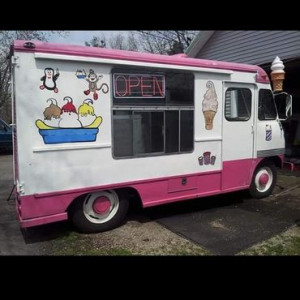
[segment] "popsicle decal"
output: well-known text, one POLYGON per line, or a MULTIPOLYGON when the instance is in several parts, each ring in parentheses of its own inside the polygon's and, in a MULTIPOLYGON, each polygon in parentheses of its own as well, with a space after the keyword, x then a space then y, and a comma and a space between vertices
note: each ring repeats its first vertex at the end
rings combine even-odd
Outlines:
POLYGON ((208 81, 206 84, 207 91, 204 95, 202 105, 202 110, 204 115, 205 121, 205 126, 206 130, 212 130, 213 128, 213 122, 215 115, 217 112, 218 106, 217 95, 215 89, 214 84, 212 81, 208 81))
POLYGON ((39 130, 39 132, 42 137, 45 144, 73 143, 74 142, 95 142, 99 131, 99 127, 102 122, 102 117, 95 115, 93 106, 93 99, 85 99, 78 109, 78 113, 71 97, 67 96, 63 98, 64 105, 60 108, 57 103, 57 100, 53 98, 48 99, 47 102, 51 102, 49 106, 44 111, 44 121, 38 119, 35 123, 39 130))
POLYGON ((214 165, 216 160, 216 156, 215 155, 211 155, 211 152, 207 151, 205 151, 202 156, 199 156, 198 158, 198 162, 200 166, 207 165, 214 165))
POLYGON ((53 68, 48 67, 44 69, 44 76, 43 76, 39 79, 42 81, 42 85, 40 85, 40 89, 42 90, 46 89, 52 91, 53 91, 56 93, 58 93, 58 89, 56 83, 57 80, 60 74, 58 68, 56 69, 56 73, 53 68))

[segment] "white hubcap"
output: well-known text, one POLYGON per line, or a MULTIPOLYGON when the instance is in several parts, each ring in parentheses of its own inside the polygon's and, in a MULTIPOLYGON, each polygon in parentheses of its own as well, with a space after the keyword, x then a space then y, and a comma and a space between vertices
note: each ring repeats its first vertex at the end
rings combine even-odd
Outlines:
POLYGON ((270 168, 268 167, 262 167, 258 172, 255 177, 255 183, 256 189, 260 192, 265 192, 271 187, 273 180, 273 174, 270 168))
POLYGON ((102 191, 94 193, 87 195, 83 203, 83 211, 86 218, 92 223, 99 224, 107 222, 115 216, 118 210, 119 206, 119 199, 117 193, 114 191, 102 191))

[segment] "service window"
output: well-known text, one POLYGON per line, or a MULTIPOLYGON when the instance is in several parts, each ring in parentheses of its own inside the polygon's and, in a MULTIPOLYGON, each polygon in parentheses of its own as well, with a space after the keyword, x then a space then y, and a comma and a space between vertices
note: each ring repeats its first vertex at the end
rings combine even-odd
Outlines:
POLYGON ((121 69, 114 69, 112 73, 113 85, 113 156, 116 158, 124 158, 155 155, 161 155, 190 152, 193 151, 194 141, 194 74, 186 72, 162 71, 138 68, 137 70, 121 69))
POLYGON ((251 116, 252 96, 251 90, 247 88, 229 88, 226 90, 225 97, 225 116, 226 120, 231 121, 247 121, 249 120, 251 116))
POLYGON ((258 114, 258 119, 261 120, 275 120, 277 116, 277 113, 273 96, 272 91, 268 89, 260 89, 259 94, 258 114))

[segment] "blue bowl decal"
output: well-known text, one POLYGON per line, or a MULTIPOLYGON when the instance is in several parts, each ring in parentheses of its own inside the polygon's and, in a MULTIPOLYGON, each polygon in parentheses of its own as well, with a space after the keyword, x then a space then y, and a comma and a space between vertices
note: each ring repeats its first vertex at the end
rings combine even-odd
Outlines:
POLYGON ((99 129, 97 128, 74 128, 74 129, 67 128, 65 129, 39 129, 39 133, 43 138, 45 144, 58 144, 63 143, 84 142, 92 142, 96 141, 97 133, 98 135, 99 129))
POLYGON ((85 79, 86 77, 86 75, 76 75, 78 79, 85 79))

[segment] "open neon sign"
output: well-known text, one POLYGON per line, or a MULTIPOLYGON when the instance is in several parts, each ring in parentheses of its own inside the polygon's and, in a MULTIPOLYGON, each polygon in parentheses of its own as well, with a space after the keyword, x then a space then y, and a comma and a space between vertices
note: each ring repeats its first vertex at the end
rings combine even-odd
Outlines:
POLYGON ((156 74, 155 75, 147 74, 129 74, 117 73, 113 75, 114 91, 114 97, 117 98, 165 98, 165 76, 156 74))

